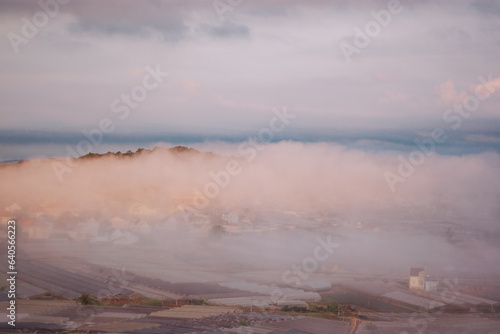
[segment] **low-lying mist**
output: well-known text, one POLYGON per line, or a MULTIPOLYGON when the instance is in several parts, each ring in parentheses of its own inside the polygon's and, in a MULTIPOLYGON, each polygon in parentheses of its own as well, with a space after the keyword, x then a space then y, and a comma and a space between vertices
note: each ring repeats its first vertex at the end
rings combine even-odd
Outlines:
MULTIPOLYGON (((200 269, 215 263, 255 270, 272 268, 285 269, 306 256, 311 256, 320 237, 329 237, 341 247, 323 264, 337 272, 406 273, 408 266, 415 265, 425 266, 435 271, 473 268, 476 273, 493 273, 499 249, 495 242, 499 233, 500 203, 500 157, 495 153, 460 156, 429 155, 408 175, 400 176, 400 155, 408 161, 408 155, 394 152, 366 152, 326 143, 282 142, 254 147, 247 143, 233 145, 236 155, 211 153, 182 148, 158 148, 125 154, 89 155, 83 158, 67 160, 63 159, 37 160, 0 166, 0 181, 3 189, 0 204, 4 216, 17 216, 20 224, 32 226, 52 221, 70 231, 79 226, 80 236, 85 235, 99 245, 98 236, 110 236, 113 231, 132 236, 130 242, 102 244, 126 249, 159 247, 170 252, 150 255, 164 265, 173 260, 200 264, 200 269), (95 233, 80 226, 99 223, 95 233), (393 176, 392 190, 387 178, 388 172, 393 176), (152 242, 134 242, 143 237, 152 242)), ((215 153, 218 144, 211 144, 215 153)))

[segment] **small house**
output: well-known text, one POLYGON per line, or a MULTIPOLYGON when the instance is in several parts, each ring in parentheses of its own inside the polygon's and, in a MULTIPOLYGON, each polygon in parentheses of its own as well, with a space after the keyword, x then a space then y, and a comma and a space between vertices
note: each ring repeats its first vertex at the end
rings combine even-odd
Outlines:
POLYGON ((429 292, 430 291, 436 291, 438 287, 438 280, 434 278, 426 278, 425 281, 425 291, 429 292))
POLYGON ((425 268, 415 267, 411 267, 409 273, 409 289, 414 290, 425 290, 425 268))

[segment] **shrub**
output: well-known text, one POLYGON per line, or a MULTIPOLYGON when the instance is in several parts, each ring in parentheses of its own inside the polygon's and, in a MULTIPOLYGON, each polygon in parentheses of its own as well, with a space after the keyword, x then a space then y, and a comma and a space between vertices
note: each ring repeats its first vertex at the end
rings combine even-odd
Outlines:
POLYGON ((339 311, 339 305, 335 304, 328 304, 327 306, 327 310, 331 312, 336 313, 339 311))
POLYGON ((96 298, 88 294, 84 293, 78 297, 78 301, 83 305, 96 305, 97 303, 97 302, 96 298))

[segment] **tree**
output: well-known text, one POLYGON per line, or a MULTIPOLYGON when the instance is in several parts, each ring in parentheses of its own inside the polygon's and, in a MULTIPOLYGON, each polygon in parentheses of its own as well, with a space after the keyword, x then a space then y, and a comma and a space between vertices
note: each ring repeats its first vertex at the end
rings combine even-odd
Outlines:
POLYGON ((327 310, 331 312, 336 313, 338 312, 340 308, 339 305, 335 304, 328 304, 327 306, 327 310))
POLYGON ((84 293, 78 297, 78 301, 83 305, 93 305, 97 304, 97 303, 96 299, 92 296, 88 294, 84 293))

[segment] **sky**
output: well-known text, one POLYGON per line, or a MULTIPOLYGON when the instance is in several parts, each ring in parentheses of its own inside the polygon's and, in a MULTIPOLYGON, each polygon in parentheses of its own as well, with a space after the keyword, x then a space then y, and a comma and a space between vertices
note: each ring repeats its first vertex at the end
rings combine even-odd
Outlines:
POLYGON ((437 147, 437 152, 456 155, 500 150, 500 4, 496 1, 271 1, 227 0, 205 1, 109 1, 49 0, 35 1, 1 0, 0 11, 0 160, 19 159, 36 156, 65 156, 67 147, 86 139, 84 132, 100 130, 102 121, 109 126, 100 143, 88 150, 104 151, 110 148, 133 149, 153 146, 157 143, 202 143, 207 141, 242 142, 267 127, 277 108, 297 117, 271 141, 287 140, 317 142, 326 141, 368 150, 412 150, 416 139, 428 139, 435 128, 444 128, 449 139, 437 147), (453 109, 454 105, 463 106, 470 102, 467 118, 453 109), (477 89, 486 97, 474 105, 477 89))

